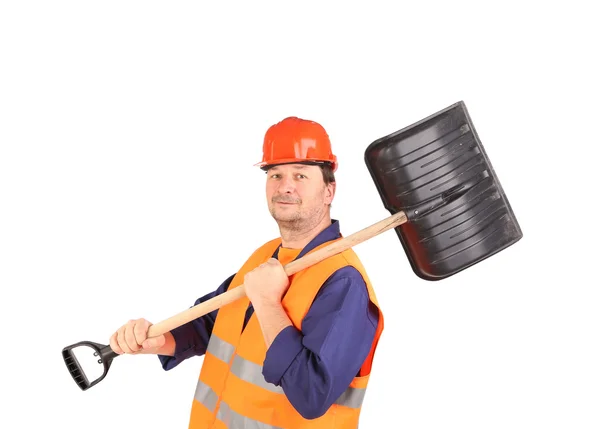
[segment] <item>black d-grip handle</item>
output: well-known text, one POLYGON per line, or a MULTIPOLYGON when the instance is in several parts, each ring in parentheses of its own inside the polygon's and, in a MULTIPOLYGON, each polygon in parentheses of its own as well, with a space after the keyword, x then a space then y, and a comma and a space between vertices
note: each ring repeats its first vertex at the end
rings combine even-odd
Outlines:
POLYGON ((104 379, 109 369, 113 359, 119 355, 113 351, 111 347, 106 345, 96 343, 88 341, 82 341, 63 348, 62 353, 63 359, 71 376, 79 387, 84 391, 95 385, 104 379), (103 365, 104 371, 102 375, 97 379, 90 383, 83 370, 73 351, 73 349, 81 346, 86 346, 95 350, 94 356, 98 356, 98 363, 103 365))

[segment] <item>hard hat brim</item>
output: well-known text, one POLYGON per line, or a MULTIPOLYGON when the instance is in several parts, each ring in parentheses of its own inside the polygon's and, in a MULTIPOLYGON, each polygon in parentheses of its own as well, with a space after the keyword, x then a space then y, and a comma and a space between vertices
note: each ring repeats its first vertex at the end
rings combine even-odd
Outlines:
POLYGON ((337 162, 332 160, 312 159, 303 159, 290 158, 286 159, 281 159, 275 160, 268 162, 262 161, 253 165, 259 167, 263 170, 279 165, 290 164, 318 165, 327 164, 332 165, 334 173, 337 169, 337 162))

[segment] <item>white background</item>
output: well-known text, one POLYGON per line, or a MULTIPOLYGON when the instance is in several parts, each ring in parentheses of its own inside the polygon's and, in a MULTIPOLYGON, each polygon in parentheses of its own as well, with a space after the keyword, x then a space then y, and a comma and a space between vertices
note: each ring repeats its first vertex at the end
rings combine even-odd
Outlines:
POLYGON ((590 2, 404 2, 382 3, 256 2, 163 2, 5 1, 0 8, 0 276, 2 331, 2 427, 25 428, 187 427, 190 404, 202 358, 190 359, 171 372, 164 372, 155 356, 118 357, 103 382, 83 393, 67 373, 60 352, 64 346, 86 339, 106 344, 111 333, 130 318, 144 317, 156 323, 188 307, 234 272, 254 248, 279 233, 265 206, 263 173, 252 165, 261 159, 262 138, 268 126, 290 114, 312 119, 326 126, 340 161, 333 212, 346 236, 388 216, 362 161, 367 144, 463 99, 525 235, 519 243, 488 260, 442 282, 429 283, 414 276, 394 231, 355 246, 375 285, 386 323, 361 417, 361 428, 600 428, 600 376, 597 208, 598 88, 598 24, 590 2))

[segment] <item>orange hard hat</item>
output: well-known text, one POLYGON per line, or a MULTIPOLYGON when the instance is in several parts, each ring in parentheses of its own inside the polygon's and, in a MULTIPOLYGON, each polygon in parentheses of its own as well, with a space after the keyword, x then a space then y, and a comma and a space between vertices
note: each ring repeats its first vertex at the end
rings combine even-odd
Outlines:
POLYGON ((331 164, 333 171, 337 171, 337 158, 332 152, 329 136, 323 127, 317 122, 296 117, 288 117, 268 128, 264 137, 262 162, 255 164, 264 169, 277 164, 296 163, 320 163, 327 162, 331 164))

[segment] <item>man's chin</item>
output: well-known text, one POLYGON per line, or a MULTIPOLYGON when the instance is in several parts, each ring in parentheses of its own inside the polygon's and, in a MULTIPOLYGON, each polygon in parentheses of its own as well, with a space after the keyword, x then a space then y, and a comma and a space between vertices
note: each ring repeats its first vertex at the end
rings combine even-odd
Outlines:
POLYGON ((291 223, 299 221, 301 218, 299 214, 297 213, 281 213, 281 211, 276 210, 272 210, 271 214, 275 221, 283 223, 291 223))

